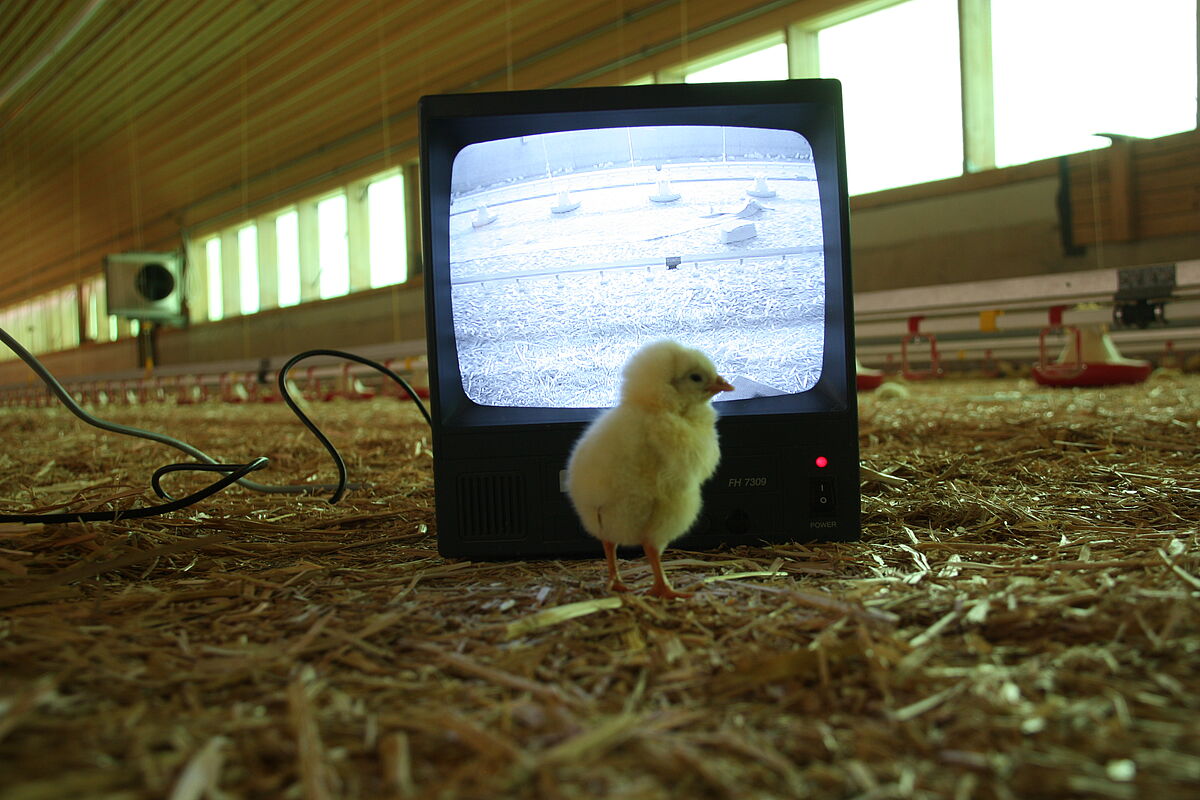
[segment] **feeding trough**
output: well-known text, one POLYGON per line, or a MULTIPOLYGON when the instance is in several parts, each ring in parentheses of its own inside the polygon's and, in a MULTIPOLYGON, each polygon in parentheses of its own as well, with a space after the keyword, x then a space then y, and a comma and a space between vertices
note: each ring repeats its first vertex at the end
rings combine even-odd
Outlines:
POLYGON ((721 235, 723 243, 730 244, 736 243, 748 240, 755 237, 757 233, 756 227, 754 223, 731 223, 722 227, 721 235))
POLYGON ((673 190, 670 184, 669 175, 665 172, 661 172, 657 178, 655 193, 650 196, 651 200, 656 203, 669 203, 680 199, 681 194, 673 190))
POLYGON ((1151 373, 1151 364, 1146 361, 1124 358, 1117 349, 1104 325, 1075 326, 1062 324, 1063 305, 1050 308, 1050 324, 1039 334, 1039 361, 1032 371, 1034 379, 1039 385, 1061 387, 1091 387, 1142 383, 1151 373), (1060 334, 1066 337, 1066 342, 1057 359, 1051 362, 1047 354, 1047 338, 1060 334))
POLYGON ((924 316, 913 316, 908 319, 908 332, 901 340, 901 373, 906 380, 921 380, 940 377, 942 373, 936 335, 932 333, 923 333, 918 329, 924 316), (915 346, 919 348, 923 346, 928 348, 929 367, 925 369, 917 369, 912 366, 912 361, 909 354, 910 348, 915 346))
POLYGON ((759 198, 771 198, 777 195, 776 191, 769 188, 765 175, 760 174, 756 177, 755 182, 752 188, 745 191, 749 196, 759 198))
POLYGON ((870 391, 876 389, 882 384, 884 377, 883 371, 869 368, 863 366, 860 361, 856 357, 856 387, 859 392, 870 391))
POLYGON ((577 210, 580 206, 582 202, 573 200, 570 197, 568 189, 564 188, 557 193, 557 199, 555 204, 551 208, 552 214, 565 214, 577 210))
POLYGON ((472 227, 477 228, 484 227, 494 222, 499 216, 490 210, 486 205, 480 205, 475 216, 472 220, 472 227))

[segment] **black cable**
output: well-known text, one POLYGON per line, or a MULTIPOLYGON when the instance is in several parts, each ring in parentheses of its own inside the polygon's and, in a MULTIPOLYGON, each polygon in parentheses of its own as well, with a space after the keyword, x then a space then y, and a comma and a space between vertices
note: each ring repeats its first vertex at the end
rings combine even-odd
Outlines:
POLYGON ((161 472, 183 469, 216 467, 220 471, 229 471, 228 475, 191 495, 160 505, 134 509, 96 512, 70 512, 45 514, 8 513, 0 514, 0 522, 57 524, 92 521, 101 522, 114 522, 125 519, 146 518, 185 508, 220 491, 239 480, 248 473, 265 467, 269 460, 264 457, 259 457, 245 465, 205 465, 177 464, 162 468, 155 475, 155 483, 161 472))
MULTIPOLYGON (((70 412, 87 424, 114 433, 147 439, 175 448, 203 462, 216 465, 220 462, 192 445, 167 435, 120 424, 97 418, 83 409, 39 360, 0 326, 0 339, 22 359, 47 386, 50 390, 70 412)), ((306 493, 322 487, 311 485, 277 486, 262 484, 248 480, 238 480, 239 484, 252 490, 267 493, 306 493)))
MULTIPOLYGON (((180 471, 200 471, 229 473, 238 469, 243 465, 175 463, 161 467, 151 475, 151 486, 155 493, 161 498, 171 501, 175 499, 161 487, 161 478, 168 473, 180 471)), ((265 467, 266 457, 255 460, 263 461, 265 467)))
MULTIPOLYGON (((218 461, 196 447, 168 435, 119 424, 96 417, 84 410, 39 360, 5 330, 0 326, 0 339, 21 358, 70 412, 87 424, 109 432, 151 440, 174 448, 207 464, 220 465, 218 461)), ((304 494, 326 489, 338 490, 338 497, 345 490, 344 482, 338 485, 322 484, 270 485, 242 478, 238 483, 245 488, 263 493, 284 494, 304 494)), ((332 354, 358 358, 335 351, 327 351, 332 354)), ((411 388, 395 375, 414 396, 411 388)))
MULTIPOLYGON (((335 463, 339 478, 336 485, 306 484, 275 486, 244 479, 246 474, 264 467, 268 460, 262 457, 245 466, 221 464, 206 453, 191 445, 168 435, 123 425, 95 417, 83 409, 39 360, 0 326, 0 339, 30 367, 69 411, 87 424, 110 432, 146 439, 170 446, 200 460, 204 464, 174 464, 161 468, 153 474, 151 482, 155 492, 164 499, 170 497, 161 487, 161 477, 169 472, 185 470, 232 472, 209 487, 182 500, 132 512, 119 512, 119 518, 147 517, 178 509, 204 498, 235 482, 248 489, 265 493, 301 494, 323 489, 333 489, 329 502, 334 505, 342 498, 347 486, 346 466, 337 449, 292 399, 286 384, 286 375, 294 365, 305 358, 322 355, 351 360, 377 370, 399 384, 416 404, 428 424, 433 425, 428 411, 412 386, 394 371, 372 360, 347 352, 328 349, 309 350, 292 357, 279 371, 278 382, 281 395, 289 407, 329 452, 335 463)), ((21 522, 63 522, 114 519, 113 514, 106 512, 88 512, 84 514, 14 515, 0 515, 0 521, 21 522)))
POLYGON ((347 352, 328 349, 315 349, 300 353, 287 361, 278 373, 278 384, 281 396, 289 407, 327 450, 331 456, 338 472, 338 483, 328 502, 335 505, 342 497, 346 489, 347 473, 344 461, 336 448, 331 442, 298 406, 292 398, 287 387, 287 375, 294 365, 304 359, 316 356, 330 356, 350 360, 375 369, 399 384, 410 396, 427 422, 432 426, 431 417, 419 396, 409 383, 392 370, 372 360, 347 352))

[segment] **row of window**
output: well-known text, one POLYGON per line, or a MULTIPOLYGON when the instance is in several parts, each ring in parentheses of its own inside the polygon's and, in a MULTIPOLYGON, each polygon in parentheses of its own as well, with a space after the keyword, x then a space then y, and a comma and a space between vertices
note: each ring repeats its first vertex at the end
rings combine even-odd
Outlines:
MULTIPOLYGON (((34 353, 50 352, 78 346, 80 341, 78 300, 75 287, 70 287, 39 296, 18 305, 0 310, 0 326, 34 353)), ((9 360, 17 357, 6 347, 0 346, 0 360, 9 360)))
MULTIPOLYGON (((839 78, 843 85, 849 185, 854 194, 961 175, 966 161, 977 168, 1010 165, 1106 145, 1095 133, 1113 133, 1150 138, 1196 127, 1197 45, 1195 0, 1151 0, 1134 8, 1123 0, 909 0, 818 30, 790 31, 743 45, 732 52, 638 81, 716 82, 814 76, 839 78), (964 136, 964 103, 986 106, 990 129, 964 136), (983 158, 963 157, 972 138, 985 143, 983 158), (960 9, 980 10, 972 19, 960 19, 960 9), (974 65, 964 77, 962 62, 974 65)), ((191 321, 210 321, 406 281, 407 249, 403 175, 391 172, 238 224, 188 243, 191 321)), ((34 352, 52 351, 137 333, 136 324, 106 315, 102 277, 0 311, 0 325, 22 338, 34 352)))
POLYGON ((1197 123, 1197 6, 1194 0, 1152 0, 1134 5, 1122 0, 911 0, 785 41, 783 34, 759 42, 757 48, 683 74, 687 82, 784 79, 790 76, 839 78, 843 85, 849 185, 851 195, 961 175, 965 160, 975 168, 1002 167, 1106 146, 1105 132, 1148 139, 1194 129, 1197 123), (984 155, 964 153, 964 98, 982 108, 990 129, 971 131, 984 155), (965 60, 974 71, 965 82, 961 65, 965 60), (975 7, 977 15, 959 14, 975 7))
MULTIPOLYGON (((347 187, 336 193, 314 198, 193 241, 188 246, 189 308, 192 322, 214 321, 276 307, 294 306, 302 301, 338 297, 355 291, 401 283, 407 279, 407 245, 403 174, 393 171, 347 187)), ((18 338, 35 355, 78 347, 82 341, 107 342, 139 334, 139 323, 107 314, 104 276, 95 276, 76 286, 63 288, 0 311, 0 326, 18 338)), ((0 361, 17 358, 5 348, 0 350, 0 361)))
MULTIPOLYGON (((36 354, 71 349, 79 346, 82 341, 107 342, 138 334, 139 322, 111 316, 107 313, 104 278, 97 275, 78 285, 56 290, 0 311, 0 327, 12 334, 29 350, 36 354)), ((15 359, 16 355, 6 348, 0 348, 0 361, 15 359)))
POLYGON ((407 279, 407 245, 403 174, 396 172, 357 183, 334 194, 311 199, 200 239, 189 247, 188 259, 193 281, 192 321, 211 321, 277 307, 289 307, 307 300, 337 297, 355 291, 401 283, 407 279))

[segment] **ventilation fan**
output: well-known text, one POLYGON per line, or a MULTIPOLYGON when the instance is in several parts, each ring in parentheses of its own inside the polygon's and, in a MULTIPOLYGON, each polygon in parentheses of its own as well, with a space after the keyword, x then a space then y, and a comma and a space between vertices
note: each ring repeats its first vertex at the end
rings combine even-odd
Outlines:
POLYGON ((176 252, 162 253, 129 253, 109 255, 105 259, 106 295, 108 314, 139 320, 181 324, 185 322, 183 307, 184 291, 182 256, 176 252))

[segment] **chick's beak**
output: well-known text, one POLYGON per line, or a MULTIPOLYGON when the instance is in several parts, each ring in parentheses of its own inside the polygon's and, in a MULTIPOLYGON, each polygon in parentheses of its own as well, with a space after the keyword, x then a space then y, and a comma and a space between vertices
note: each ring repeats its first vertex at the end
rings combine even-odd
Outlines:
POLYGON ((716 376, 715 380, 707 387, 708 392, 713 395, 723 392, 734 391, 735 387, 720 376, 716 376))

